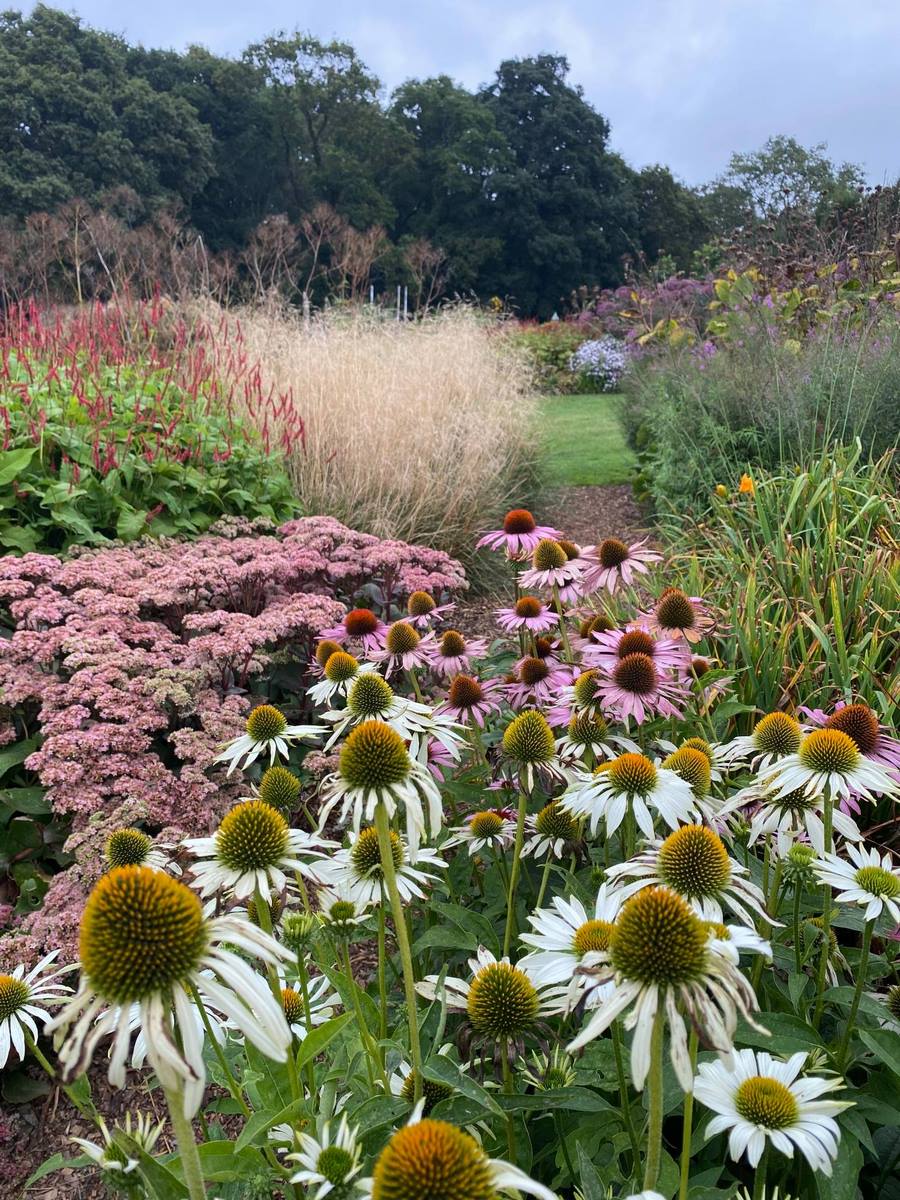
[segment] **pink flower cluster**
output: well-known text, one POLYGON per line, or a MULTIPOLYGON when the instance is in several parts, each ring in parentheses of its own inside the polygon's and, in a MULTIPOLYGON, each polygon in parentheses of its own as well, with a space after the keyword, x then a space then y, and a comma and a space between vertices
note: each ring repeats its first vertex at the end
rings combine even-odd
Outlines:
POLYGON ((96 866, 77 852, 88 831, 95 860, 107 829, 140 821, 152 829, 174 826, 196 835, 208 831, 236 798, 242 783, 212 762, 223 744, 241 732, 250 701, 246 693, 251 678, 263 677, 276 653, 282 671, 300 699, 306 662, 319 631, 338 622, 361 588, 386 614, 417 588, 439 595, 467 586, 460 565, 441 552, 358 533, 329 518, 311 516, 263 533, 257 524, 230 520, 194 542, 159 541, 78 554, 64 561, 48 555, 0 558, 0 605, 7 610, 11 636, 0 642, 0 727, 5 741, 11 724, 42 739, 25 764, 45 787, 54 813, 74 819, 67 849, 77 857, 74 866, 54 880, 41 911, 27 918, 28 927, 40 943, 71 946, 76 926, 71 923, 96 866))

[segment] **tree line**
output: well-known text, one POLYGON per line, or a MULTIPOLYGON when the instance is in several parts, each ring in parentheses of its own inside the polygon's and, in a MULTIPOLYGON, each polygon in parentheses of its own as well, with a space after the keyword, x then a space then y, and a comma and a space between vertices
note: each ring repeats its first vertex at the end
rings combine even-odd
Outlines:
POLYGON ((610 125, 571 80, 566 58, 551 54, 503 61, 488 85, 471 92, 446 76, 406 81, 389 96, 350 44, 279 32, 229 59, 194 45, 186 51, 147 49, 85 25, 75 16, 40 5, 28 17, 10 11, 0 15, 0 287, 6 299, 27 290, 82 299, 128 285, 182 290, 201 282, 222 294, 259 295, 273 289, 318 303, 326 294, 356 298, 404 283, 419 306, 442 294, 503 298, 523 314, 548 317, 578 285, 593 288, 619 284, 635 264, 662 264, 669 270, 697 270, 716 238, 766 220, 786 207, 851 203, 861 183, 857 167, 832 165, 821 146, 806 151, 790 138, 774 138, 756 155, 735 155, 726 175, 701 189, 687 187, 663 164, 635 170, 609 147, 610 125))

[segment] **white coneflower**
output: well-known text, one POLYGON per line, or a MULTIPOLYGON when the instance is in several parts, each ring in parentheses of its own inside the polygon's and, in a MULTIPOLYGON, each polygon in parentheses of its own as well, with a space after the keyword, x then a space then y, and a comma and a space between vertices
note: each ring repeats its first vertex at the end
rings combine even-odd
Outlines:
POLYGON ((441 845, 445 849, 461 844, 466 846, 470 858, 488 848, 500 853, 510 847, 514 843, 516 823, 513 810, 503 809, 488 809, 477 812, 466 817, 461 826, 451 829, 449 838, 441 845))
MULTIPOLYGON (((818 854, 825 853, 823 812, 826 801, 822 795, 808 795, 799 790, 783 795, 777 795, 758 785, 737 792, 720 810, 718 816, 725 818, 741 808, 752 806, 748 844, 753 845, 759 840, 774 834, 777 857, 784 859, 800 835, 805 835, 818 854)), ((838 807, 834 807, 832 816, 834 832, 849 841, 861 841, 862 835, 852 818, 838 807)))
POLYGON ((433 738, 445 749, 454 762, 459 761, 461 747, 465 741, 463 729, 452 716, 436 710, 427 704, 397 696, 387 681, 379 675, 372 673, 357 677, 348 691, 346 708, 323 713, 322 719, 333 726, 333 732, 325 747, 327 751, 350 730, 368 721, 379 721, 391 727, 409 744, 409 751, 413 758, 425 765, 427 761, 429 743, 433 738))
POLYGON ((722 744, 708 741, 698 736, 693 736, 686 739, 677 745, 665 739, 660 738, 656 744, 666 757, 687 750, 696 750, 704 754, 709 763, 709 774, 711 782, 721 782, 729 767, 722 744))
POLYGON ((860 795, 872 801, 878 795, 895 795, 900 793, 900 780, 892 776, 886 768, 863 756, 856 744, 848 734, 837 728, 820 728, 806 735, 796 752, 772 764, 764 773, 763 783, 779 797, 799 790, 805 795, 824 795, 844 799, 860 795))
POLYGON ((176 875, 181 875, 181 869, 170 857, 171 846, 155 846, 152 838, 141 830, 129 827, 115 830, 107 837, 104 848, 104 855, 107 865, 111 868, 122 866, 145 866, 157 870, 167 870, 176 875))
POLYGON ((875 920, 885 909, 895 923, 900 923, 900 868, 894 865, 890 853, 881 854, 875 849, 849 843, 844 847, 850 862, 834 854, 826 853, 811 865, 820 882, 838 891, 837 901, 841 903, 853 903, 863 907, 865 921, 875 920))
MULTIPOLYGON (((577 980, 578 985, 587 984, 587 976, 576 976, 576 969, 588 954, 594 956, 588 961, 595 963, 608 953, 612 931, 623 902, 621 894, 608 890, 605 882, 599 890, 590 916, 578 898, 553 897, 550 908, 537 910, 528 917, 533 932, 520 934, 520 940, 532 950, 517 963, 521 970, 525 970, 536 984, 562 984, 577 980)), ((597 988, 589 999, 595 1007, 613 986, 610 982, 607 989, 597 988)))
POLYGON ((199 898, 183 884, 166 874, 142 867, 122 867, 110 871, 97 882, 86 903, 80 931, 81 984, 77 993, 48 1025, 48 1031, 63 1031, 59 1060, 66 1083, 83 1073, 101 1039, 113 1035, 108 1078, 115 1087, 123 1087, 132 1031, 131 1006, 138 1003, 150 1063, 163 1086, 176 1091, 184 1087, 184 1115, 191 1118, 201 1104, 205 1083, 205 1067, 194 1015, 194 991, 232 1023, 265 1055, 277 1062, 286 1061, 291 1036, 287 1023, 265 980, 226 945, 275 965, 293 958, 292 953, 249 922, 229 915, 213 919, 205 918, 199 898))
MULTIPOLYGON (((98 1121, 102 1145, 80 1137, 72 1137, 71 1141, 79 1146, 98 1168, 114 1176, 131 1174, 138 1168, 139 1160, 131 1157, 117 1145, 106 1123, 101 1116, 98 1121)), ((128 1138, 136 1143, 145 1154, 151 1155, 164 1127, 164 1121, 154 1125, 150 1118, 140 1113, 134 1117, 128 1112, 123 1123, 113 1127, 121 1130, 128 1138)))
POLYGON ((520 1064, 519 1070, 523 1082, 537 1091, 554 1091, 573 1086, 577 1078, 574 1059, 557 1044, 549 1054, 543 1051, 534 1051, 529 1059, 520 1064))
POLYGON ((508 958, 497 959, 489 950, 480 945, 475 958, 467 961, 473 978, 465 979, 448 976, 441 981, 440 975, 429 975, 416 985, 416 990, 427 999, 444 1001, 449 1011, 466 1012, 475 1035, 482 1040, 500 1043, 508 1041, 517 1042, 533 1031, 538 1020, 543 1016, 563 1011, 564 989, 538 984, 527 970, 511 964, 508 958))
POLYGON ((743 924, 753 927, 755 918, 771 921, 765 910, 765 898, 760 888, 750 880, 748 870, 731 857, 720 837, 714 830, 698 824, 688 824, 676 830, 663 840, 658 838, 631 860, 611 866, 606 873, 610 881, 620 886, 624 897, 629 897, 645 887, 663 885, 682 895, 705 921, 723 921, 723 906, 731 909, 743 924))
POLYGON ((262 800, 248 800, 234 806, 222 820, 216 833, 211 837, 188 839, 183 843, 197 861, 192 865, 193 884, 204 898, 222 890, 239 899, 251 897, 258 891, 266 901, 283 892, 288 882, 287 872, 313 873, 312 863, 337 844, 297 829, 291 829, 282 813, 262 800))
POLYGON ((896 1033, 900 1033, 900 984, 895 984, 884 994, 868 993, 868 999, 878 1005, 881 1011, 878 1016, 879 1025, 896 1033))
POLYGON ((39 1027, 49 1022, 51 1015, 46 1006, 61 1003, 71 993, 71 989, 59 982, 61 976, 72 968, 66 967, 50 970, 60 951, 55 950, 42 958, 27 972, 23 964, 19 964, 9 973, 0 973, 0 1070, 5 1068, 13 1051, 24 1060, 26 1049, 25 1033, 36 1043, 39 1036, 39 1027))
POLYGON ((526 835, 522 850, 523 857, 543 858, 547 856, 558 859, 571 852, 572 846, 580 838, 578 822, 561 805, 559 801, 551 801, 536 814, 527 814, 525 822, 526 835))
POLYGON ((317 894, 318 918, 321 924, 338 938, 351 938, 356 931, 356 927, 368 919, 369 901, 363 897, 354 896, 345 882, 341 881, 333 886, 320 888, 317 894))
POLYGON ((405 810, 410 852, 416 855, 423 835, 435 836, 440 829, 443 810, 440 791, 434 778, 425 766, 411 758, 400 734, 382 722, 369 720, 352 730, 341 749, 338 772, 322 781, 325 801, 320 810, 320 822, 323 826, 333 808, 339 804, 342 822, 352 813, 353 829, 358 833, 362 820, 372 823, 379 801, 384 804, 389 817, 393 817, 399 805, 405 810))
POLYGON ((557 752, 561 760, 566 763, 578 764, 590 756, 595 760, 614 758, 624 750, 638 752, 639 747, 628 739, 610 734, 607 723, 599 712, 574 712, 567 724, 565 735, 556 741, 557 752))
POLYGON ((246 768, 262 755, 268 754, 270 763, 274 763, 276 756, 288 758, 291 742, 298 740, 316 740, 325 732, 320 727, 290 725, 282 712, 272 705, 264 704, 253 708, 247 719, 245 733, 230 743, 214 761, 229 763, 227 774, 231 774, 238 765, 246 768))
POLYGON ((708 927, 680 896, 666 887, 644 889, 623 904, 610 935, 608 961, 589 968, 601 985, 613 980, 614 986, 567 1049, 571 1052, 599 1036, 625 1012, 625 1027, 634 1030, 631 1053, 631 1074, 636 1089, 642 1089, 651 1064, 651 1038, 658 1011, 662 1011, 670 1033, 670 1056, 675 1073, 684 1091, 692 1090, 693 1074, 684 1019, 678 1006, 683 1004, 712 1047, 725 1056, 731 1053, 739 1015, 756 1027, 750 1012, 758 1007, 753 990, 730 958, 711 948, 708 927))
POLYGON ((745 1153, 752 1168, 757 1166, 768 1143, 790 1159, 798 1149, 813 1170, 830 1177, 840 1142, 840 1129, 833 1117, 851 1106, 851 1102, 820 1098, 844 1086, 840 1077, 800 1076, 808 1057, 806 1052, 798 1052, 785 1061, 777 1060, 767 1053, 744 1049, 735 1052, 731 1066, 719 1061, 700 1064, 695 1083, 695 1096, 716 1114, 707 1128, 707 1137, 729 1130, 729 1154, 736 1161, 745 1153))
POLYGON ((529 791, 533 790, 536 773, 552 778, 558 778, 564 774, 556 752, 555 739, 546 718, 538 710, 528 709, 514 717, 503 732, 502 751, 508 767, 522 776, 529 791))
POLYGON ((760 955, 771 961, 772 951, 770 943, 752 928, 744 924, 729 925, 718 922, 706 922, 710 939, 709 946, 712 951, 730 959, 735 965, 739 964, 741 952, 760 955))
POLYGON ((579 774, 561 798, 563 808, 577 817, 589 817, 591 832, 595 834, 601 818, 605 819, 607 837, 614 835, 630 808, 642 833, 648 838, 654 837, 653 809, 671 829, 675 829, 699 815, 690 786, 675 772, 655 765, 643 755, 629 752, 598 766, 592 774, 579 774))
MULTIPOLYGON (((438 1104, 459 1094, 458 1089, 448 1083, 423 1076, 421 1080, 421 1097, 419 1102, 422 1116, 429 1117, 438 1104)), ((409 1062, 401 1060, 389 1079, 389 1086, 391 1094, 402 1098, 414 1106, 417 1078, 417 1074, 409 1062)), ((454 1070, 466 1075, 471 1067, 469 1062, 457 1062, 453 1056, 454 1048, 451 1044, 445 1044, 440 1047, 435 1057, 440 1060, 452 1062, 454 1070)), ((480 1132, 490 1134, 490 1126, 482 1122, 474 1121, 470 1127, 480 1132)))
POLYGON ((297 1163, 300 1168, 290 1178, 291 1184, 301 1184, 312 1191, 313 1200, 320 1200, 336 1189, 340 1189, 340 1195, 346 1195, 352 1180, 360 1173, 362 1161, 362 1148, 358 1137, 359 1131, 357 1127, 350 1128, 346 1116, 342 1116, 336 1131, 332 1134, 330 1121, 323 1122, 315 1137, 300 1130, 297 1134, 300 1150, 286 1155, 287 1159, 297 1163))
POLYGON ((776 710, 762 717, 756 724, 751 735, 737 737, 721 748, 721 757, 726 764, 749 763, 751 769, 764 771, 776 761, 796 753, 803 739, 803 729, 799 722, 789 714, 776 710))
POLYGON ((309 687, 307 694, 317 706, 332 702, 335 696, 346 697, 350 688, 359 675, 374 671, 376 667, 373 663, 365 662, 361 663, 353 655, 341 650, 337 650, 329 656, 324 666, 323 677, 319 682, 309 687))
MULTIPOLYGON (((373 825, 352 836, 349 848, 339 850, 315 868, 318 878, 326 885, 345 889, 353 899, 360 899, 370 904, 381 902, 384 892, 384 877, 377 832, 373 825)), ((440 880, 439 876, 423 868, 446 869, 446 864, 438 852, 419 847, 415 859, 411 859, 408 845, 401 835, 391 829, 390 834, 392 854, 398 888, 401 898, 408 903, 414 899, 425 900, 427 889, 440 880)))
POLYGON ((498 1192, 523 1192, 543 1200, 558 1200, 556 1194, 511 1164, 501 1160, 489 1159, 480 1145, 470 1134, 446 1122, 421 1116, 423 1107, 421 1100, 413 1113, 409 1124, 395 1133, 377 1159, 372 1177, 359 1181, 363 1194, 371 1200, 433 1200, 437 1197, 465 1200, 497 1200, 498 1192))
POLYGON ((336 1009, 342 1005, 342 1001, 325 976, 315 976, 308 981, 305 1000, 301 987, 287 981, 283 976, 279 976, 279 983, 282 1007, 287 1021, 293 1035, 301 1041, 305 1039, 310 1031, 310 1027, 315 1027, 324 1023, 333 1017, 336 1009), (306 1000, 309 1005, 309 1020, 307 1023, 306 1000))

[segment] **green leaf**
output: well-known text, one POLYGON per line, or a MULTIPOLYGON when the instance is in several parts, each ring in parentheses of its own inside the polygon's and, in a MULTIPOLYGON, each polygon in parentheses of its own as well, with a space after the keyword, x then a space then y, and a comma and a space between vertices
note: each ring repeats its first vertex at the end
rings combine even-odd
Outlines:
POLYGON ((22 1188, 22 1196, 37 1182, 48 1175, 66 1167, 70 1167, 84 1157, 85 1162, 90 1161, 84 1156, 79 1156, 79 1159, 68 1159, 61 1153, 56 1153, 42 1163, 26 1181, 22 1188))
POLYGON ((7 450, 0 453, 0 486, 6 485, 13 481, 30 463, 32 458, 36 451, 36 447, 7 450))
POLYGON ((589 1089, 578 1087, 571 1087, 560 1089, 554 1089, 532 1094, 510 1096, 500 1095, 497 1099, 504 1110, 541 1110, 550 1107, 557 1107, 563 1111, 600 1112, 611 1108, 610 1103, 589 1089))
POLYGON ((608 1192, 594 1166, 580 1141, 577 1145, 578 1162, 582 1192, 585 1200, 606 1200, 608 1192))
POLYGON ((0 543, 5 546, 26 553, 35 551, 39 545, 38 537, 34 530, 24 525, 14 525, 9 522, 3 522, 0 526, 0 543))
POLYGON ((736 1038, 736 1042, 743 1046, 748 1046, 768 1050, 774 1053, 791 1054, 823 1044, 817 1030, 792 1014, 761 1012, 754 1016, 760 1026, 769 1031, 769 1035, 759 1032, 743 1021, 739 1022, 736 1038))
POLYGON ((297 1055, 297 1066, 298 1072, 306 1063, 315 1059, 346 1026, 350 1022, 355 1019, 355 1014, 350 1011, 333 1018, 312 1030, 302 1042, 297 1055))
POLYGON ((137 510, 126 505, 120 510, 116 523, 116 532, 118 537, 125 541, 131 541, 140 536, 145 529, 147 517, 147 510, 143 509, 137 510))
POLYGON ((841 1140, 838 1154, 833 1166, 832 1176, 828 1178, 817 1171, 814 1176, 820 1200, 857 1200, 859 1179, 863 1165, 863 1153, 858 1143, 852 1138, 845 1135, 841 1140))
POLYGON ((181 1200, 188 1195, 188 1190, 184 1182, 162 1161, 147 1153, 135 1139, 130 1137, 122 1129, 115 1129, 112 1133, 113 1140, 129 1157, 137 1160, 139 1173, 150 1194, 159 1200, 181 1200))
POLYGON ((900 1078, 900 1039, 895 1032, 888 1030, 880 1030, 878 1031, 860 1031, 859 1035, 863 1043, 875 1054, 877 1058, 900 1078))
POLYGON ((23 762, 38 746, 38 738, 32 738, 17 743, 5 750, 0 750, 0 777, 13 767, 23 762))
POLYGON ((198 1147, 204 1179, 213 1182, 222 1182, 242 1178, 247 1178, 259 1173, 260 1164, 258 1151, 251 1147, 238 1150, 234 1143, 224 1140, 208 1141, 198 1147))
POLYGON ((254 1113, 244 1126, 234 1144, 237 1151, 264 1139, 260 1136, 266 1133, 273 1126, 284 1123, 294 1123, 295 1118, 301 1115, 308 1115, 308 1110, 304 1100, 297 1100, 277 1111, 273 1111, 269 1109, 254 1113))
POLYGON ((10 1072, 5 1072, 2 1081, 2 1097, 8 1104, 25 1104, 48 1094, 51 1089, 50 1081, 45 1077, 33 1078, 26 1074, 24 1070, 14 1070, 10 1072))
POLYGON ((51 813, 51 808, 45 799, 47 790, 41 786, 0 789, 0 803, 6 806, 15 812, 42 816, 51 813))
POLYGON ((413 943, 412 952, 414 957, 418 957, 422 951, 428 948, 440 948, 474 953, 477 948, 477 940, 474 934, 459 928, 450 928, 439 926, 435 926, 425 930, 419 938, 413 943))
POLYGON ((424 1077, 447 1084, 483 1108, 501 1117, 503 1111, 489 1093, 470 1076, 461 1070, 455 1062, 444 1055, 437 1054, 429 1057, 423 1065, 424 1077))

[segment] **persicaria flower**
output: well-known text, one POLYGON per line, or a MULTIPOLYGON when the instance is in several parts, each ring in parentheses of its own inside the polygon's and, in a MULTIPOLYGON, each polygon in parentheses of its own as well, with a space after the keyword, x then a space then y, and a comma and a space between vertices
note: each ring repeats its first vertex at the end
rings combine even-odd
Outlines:
POLYGON ((529 557, 541 539, 550 538, 554 539, 561 536, 558 530, 551 527, 538 525, 530 511, 523 509, 516 509, 508 512, 504 520, 502 529, 488 532, 482 535, 476 544, 476 548, 487 547, 493 550, 504 550, 508 558, 515 560, 521 560, 529 557))

